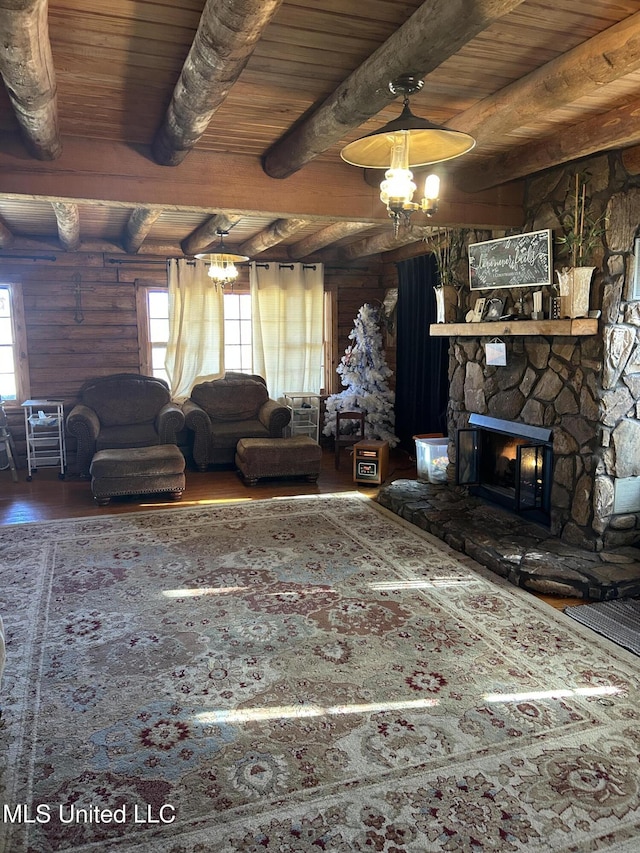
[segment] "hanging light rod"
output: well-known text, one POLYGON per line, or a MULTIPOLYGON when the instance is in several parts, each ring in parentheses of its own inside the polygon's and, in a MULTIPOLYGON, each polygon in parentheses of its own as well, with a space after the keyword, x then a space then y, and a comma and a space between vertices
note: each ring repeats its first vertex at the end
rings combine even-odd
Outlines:
POLYGON ((423 81, 415 75, 406 74, 389 83, 389 89, 393 95, 403 95, 403 109, 400 115, 380 128, 346 145, 341 152, 341 157, 349 164, 366 168, 389 169, 390 153, 394 138, 399 132, 408 135, 408 168, 428 165, 453 159, 470 151, 476 144, 474 138, 464 132, 450 129, 414 115, 409 106, 409 96, 422 89, 423 81))

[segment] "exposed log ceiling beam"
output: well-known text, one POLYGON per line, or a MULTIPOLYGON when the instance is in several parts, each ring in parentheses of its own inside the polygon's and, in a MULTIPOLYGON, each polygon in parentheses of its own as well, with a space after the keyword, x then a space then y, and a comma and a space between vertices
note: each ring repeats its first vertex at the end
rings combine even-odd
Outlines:
POLYGON ((125 227, 122 239, 123 246, 128 253, 133 254, 137 253, 148 235, 153 225, 161 215, 163 211, 162 208, 136 208, 132 212, 125 227))
POLYGON ((221 213, 212 217, 185 239, 182 243, 183 251, 185 255, 194 255, 205 251, 213 242, 219 240, 218 231, 228 231, 239 221, 241 217, 221 213))
POLYGON ((560 130, 548 138, 521 146, 507 153, 485 160, 481 168, 465 169, 457 173, 455 180, 471 192, 487 189, 521 176, 526 176, 551 167, 603 151, 640 143, 640 100, 588 120, 577 125, 560 130))
POLYGON ((593 92, 595 86, 603 86, 640 68, 640 11, 582 43, 456 116, 447 123, 449 127, 471 133, 479 143, 502 138, 516 129, 532 124, 553 110, 593 92))
POLYGON ((15 237, 13 233, 0 218, 0 249, 7 249, 13 246, 15 241, 15 237))
POLYGON ((61 244, 66 251, 76 251, 80 245, 80 223, 79 210, 77 205, 73 203, 57 202, 53 202, 52 206, 54 210, 57 222, 58 236, 61 244))
POLYGON ((288 248, 288 256, 296 260, 306 257, 314 252, 342 239, 372 227, 372 223, 347 221, 334 223, 299 241, 288 248))
POLYGON ((245 66, 263 31, 283 0, 228 0, 224 3, 206 0, 195 38, 184 65, 165 118, 152 144, 153 155, 159 164, 175 166, 183 161, 205 131, 215 111, 226 98, 231 87, 245 66))
MULTIPOLYGON (((553 110, 589 94, 595 85, 605 85, 640 68, 640 12, 604 31, 463 112, 447 123, 450 127, 472 133, 479 142, 505 138, 517 128, 532 124, 553 110)), ((547 136, 539 143, 529 143, 503 155, 498 155, 479 165, 462 166, 457 172, 456 183, 470 190, 493 186, 554 165, 610 148, 621 147, 640 141, 638 129, 638 102, 632 105, 611 111, 606 115, 587 120, 572 128, 559 130, 547 136), (555 156, 544 156, 547 151, 555 156)))
POLYGON ((56 98, 56 82, 48 29, 48 0, 0 0, 0 31, 2 35, 0 54, 0 72, 23 135, 24 142, 32 155, 38 159, 51 160, 59 156, 61 151, 56 98))
POLYGON ((422 227, 410 226, 401 229, 397 237, 394 237, 393 230, 367 238, 361 240, 347 246, 340 251, 339 255, 345 261, 351 261, 359 258, 392 250, 424 239, 435 230, 431 227, 422 227))
POLYGON ((518 7, 523 0, 480 0, 471 4, 463 0, 436 0, 424 4, 376 51, 349 76, 318 109, 274 144, 264 157, 264 170, 270 177, 286 178, 318 155, 340 141, 349 130, 359 126, 394 100, 387 83, 409 70, 425 77, 495 20, 518 7))
POLYGON ((243 243, 238 248, 239 253, 252 257, 281 242, 293 234, 297 232, 309 224, 309 220, 293 218, 291 219, 280 219, 272 223, 265 229, 243 243))
MULTIPOLYGON (((25 160, 18 143, 0 142, 0 185, 5 196, 27 196, 43 200, 76 200, 84 204, 88 198, 106 204, 131 208, 141 206, 205 212, 216 198, 216 208, 231 217, 268 215, 270 219, 297 218, 317 221, 320 228, 338 220, 368 221, 373 225, 389 225, 387 213, 379 198, 379 191, 365 182, 360 171, 346 165, 317 161, 286 181, 276 183, 265 175, 257 158, 213 154, 198 150, 173 170, 164 169, 125 144, 65 137, 62 156, 53 162, 25 160)), ((462 227, 501 228, 520 227, 523 215, 521 186, 512 185, 478 194, 467 193, 450 186, 432 223, 462 227)), ((201 236, 197 231, 184 241, 184 254, 191 254, 215 242, 218 223, 210 222, 208 234, 201 236)))

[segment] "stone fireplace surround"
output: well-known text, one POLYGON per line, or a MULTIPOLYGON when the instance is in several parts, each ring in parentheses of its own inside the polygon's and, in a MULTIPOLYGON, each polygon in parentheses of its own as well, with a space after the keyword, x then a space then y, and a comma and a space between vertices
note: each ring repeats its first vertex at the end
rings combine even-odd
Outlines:
MULTIPOLYGON (((491 338, 460 336, 450 338, 448 427, 450 464, 449 483, 454 483, 455 437, 458 428, 466 427, 472 413, 549 428, 553 433, 553 477, 551 493, 550 533, 564 542, 594 552, 640 543, 640 512, 614 513, 614 489, 617 478, 640 477, 640 301, 631 300, 634 239, 640 235, 640 161, 623 152, 614 152, 579 164, 580 174, 589 176, 588 191, 595 213, 606 212, 606 230, 595 259, 596 269, 591 289, 590 308, 602 311, 597 334, 581 336, 535 336, 519 335, 501 336, 507 347, 507 366, 487 366, 483 344, 491 338)), ((526 193, 527 220, 521 231, 552 228, 555 234, 561 233, 559 214, 572 190, 577 165, 551 170, 528 182, 526 193)), ((460 291, 456 320, 462 320, 474 297, 464 285, 460 291)), ((485 292, 481 295, 506 297, 505 307, 515 305, 523 290, 485 292)), ((468 281, 463 258, 457 273, 460 281, 468 281)), ((531 312, 531 294, 525 290, 526 312, 531 312)), ((467 243, 488 237, 470 234, 467 243)), ((550 294, 546 292, 544 302, 546 308, 550 294)))

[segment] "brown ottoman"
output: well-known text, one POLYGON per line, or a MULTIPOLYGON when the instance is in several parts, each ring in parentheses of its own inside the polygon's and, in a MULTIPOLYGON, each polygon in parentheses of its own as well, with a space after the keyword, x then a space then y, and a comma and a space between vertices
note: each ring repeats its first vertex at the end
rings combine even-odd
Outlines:
POLYGON ((318 478, 320 471, 322 452, 320 445, 309 436, 297 436, 289 438, 244 438, 239 441, 236 448, 235 463, 244 480, 247 485, 255 485, 260 478, 271 477, 305 476, 309 482, 315 482, 318 478))
POLYGON ((168 492, 171 498, 179 500, 185 487, 185 459, 176 445, 167 444, 148 447, 120 449, 109 449, 96 452, 92 459, 90 468, 92 493, 99 506, 107 505, 111 497, 118 496, 168 492))

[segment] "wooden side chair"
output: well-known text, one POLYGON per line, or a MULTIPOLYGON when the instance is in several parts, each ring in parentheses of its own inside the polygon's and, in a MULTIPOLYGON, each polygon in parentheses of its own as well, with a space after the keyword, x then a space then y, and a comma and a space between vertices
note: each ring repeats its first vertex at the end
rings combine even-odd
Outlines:
POLYGON ((338 469, 340 462, 340 451, 342 447, 349 447, 365 438, 365 413, 361 411, 336 411, 336 418, 335 449, 335 468, 338 469), (346 421, 351 421, 352 427, 348 432, 341 429, 341 424, 346 421))
POLYGON ((2 470, 9 468, 12 474, 12 478, 14 482, 18 481, 15 457, 15 450, 14 441, 8 427, 6 415, 4 407, 0 404, 0 448, 4 448, 7 459, 7 464, 3 466, 2 470))

